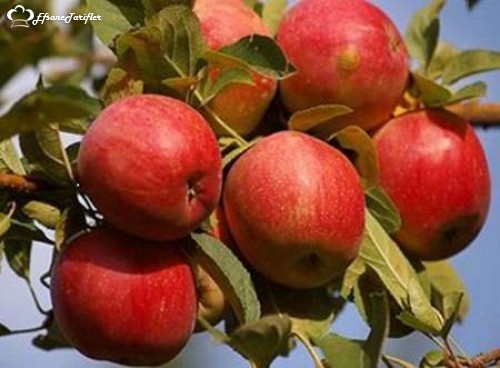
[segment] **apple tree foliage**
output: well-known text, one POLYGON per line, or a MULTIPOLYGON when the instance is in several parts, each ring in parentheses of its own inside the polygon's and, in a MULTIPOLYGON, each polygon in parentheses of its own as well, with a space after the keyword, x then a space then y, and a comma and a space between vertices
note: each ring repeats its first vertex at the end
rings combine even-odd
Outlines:
MULTIPOLYGON (((45 351, 68 346, 55 324, 52 313, 41 308, 30 280, 31 249, 42 242, 52 246, 55 257, 67 240, 82 229, 98 225, 104 220, 78 188, 76 160, 80 143, 65 145, 64 133, 82 136, 105 105, 125 96, 144 93, 157 93, 176 97, 209 114, 207 103, 226 86, 235 83, 250 83, 253 72, 279 80, 287 77, 295 70, 272 38, 261 36, 247 37, 217 51, 209 51, 201 36, 200 27, 189 0, 149 0, 137 1, 87 0, 76 5, 75 12, 100 14, 104 20, 90 24, 73 22, 63 29, 50 22, 27 29, 10 30, 3 16, 0 20, 0 89, 26 66, 39 66, 45 59, 68 58, 74 60, 73 68, 53 70, 41 75, 35 90, 20 99, 0 117, 0 255, 18 276, 26 281, 40 310, 47 317, 41 327, 25 330, 41 332, 32 342, 45 351), (213 84, 206 73, 210 65, 224 66, 225 73, 213 84), (113 53, 103 53, 95 38, 113 53)), ((398 210, 378 183, 378 163, 374 146, 370 136, 359 128, 350 126, 329 136, 329 142, 347 152, 361 175, 366 195, 366 230, 359 255, 340 279, 325 287, 311 290, 291 290, 273 284, 248 270, 229 249, 206 232, 213 225, 210 219, 192 237, 198 247, 189 251, 202 253, 233 308, 222 330, 201 322, 218 341, 229 345, 256 367, 267 368, 278 355, 287 355, 298 342, 305 345, 317 367, 376 367, 381 360, 388 366, 412 366, 384 354, 384 341, 390 336, 403 336, 416 330, 433 340, 438 348, 422 357, 419 367, 473 366, 473 361, 453 349, 449 338, 452 327, 466 318, 469 302, 464 285, 449 262, 422 262, 407 258, 390 237, 402 225, 398 210), (335 320, 346 303, 353 303, 371 330, 365 340, 353 340, 335 333, 335 320)), ((446 0, 433 0, 413 17, 406 32, 406 41, 415 65, 402 109, 445 106, 480 97, 486 93, 486 85, 479 81, 456 88, 456 83, 469 76, 500 68, 500 53, 486 50, 461 50, 439 40, 440 14, 446 0)), ((352 111, 345 105, 325 105, 288 115, 276 99, 267 113, 266 120, 272 123, 271 131, 283 128, 283 123, 293 130, 306 131, 321 123, 352 111)), ((219 140, 225 168, 254 143, 237 135, 222 121, 213 116, 228 134, 219 140)), ((287 6, 286 0, 247 1, 274 32, 287 6)), ((30 0, 22 3, 37 12, 48 12, 49 1, 30 0)), ((0 337, 25 331, 12 330, 0 323, 0 337)), ((13 1, 2 1, 0 5, 0 14, 11 8, 13 1)), ((50 268, 41 281, 49 288, 50 268)), ((469 0, 466 5, 472 8, 480 2, 469 0)), ((486 366, 493 361, 476 361, 486 366)))

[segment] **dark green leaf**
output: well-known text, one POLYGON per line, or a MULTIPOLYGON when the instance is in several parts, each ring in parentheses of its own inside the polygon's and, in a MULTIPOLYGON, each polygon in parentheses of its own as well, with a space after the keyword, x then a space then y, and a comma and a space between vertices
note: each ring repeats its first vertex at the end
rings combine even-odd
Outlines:
POLYGON ((331 333, 318 340, 314 340, 315 344, 321 349, 330 367, 335 368, 355 367, 358 368, 377 368, 383 345, 388 332, 389 312, 387 298, 383 293, 372 293, 370 296, 371 303, 370 308, 366 308, 371 312, 368 317, 371 330, 369 337, 366 341, 358 340, 351 340, 336 334, 331 333))
POLYGON ((262 13, 262 18, 270 33, 273 37, 277 33, 278 27, 285 13, 288 4, 288 0, 267 0, 263 6, 262 13))
POLYGON ((419 368, 432 368, 443 367, 445 362, 445 358, 444 351, 442 350, 434 350, 427 352, 423 358, 422 359, 419 365, 419 368))
POLYGON ((0 238, 1 238, 7 233, 11 226, 12 220, 12 214, 13 216, 15 210, 15 206, 12 206, 9 212, 10 213, 4 214, 6 213, 0 213, 0 238))
POLYGON ((440 24, 439 15, 446 2, 445 0, 431 0, 429 4, 417 12, 411 20, 406 33, 406 43, 412 57, 413 57, 421 62, 426 71, 432 59, 439 40, 440 24))
POLYGON ((28 281, 30 276, 30 269, 31 247, 32 243, 30 240, 12 239, 6 239, 4 242, 6 259, 9 265, 16 275, 28 281))
POLYGON ((466 77, 481 73, 500 69, 500 52, 485 50, 467 50, 459 53, 449 61, 442 75, 443 83, 448 84, 452 84, 466 77))
POLYGON ((13 218, 11 221, 11 226, 9 230, 5 235, 5 238, 15 241, 37 241, 49 244, 53 244, 52 240, 47 237, 42 230, 37 227, 31 220, 27 219, 23 219, 13 218))
POLYGON ((256 364, 257 368, 265 368, 269 367, 272 361, 283 351, 288 350, 288 344, 292 326, 290 319, 286 316, 278 316, 274 315, 263 317, 262 319, 248 323, 236 329, 230 336, 229 344, 242 355, 256 364))
POLYGON ((319 125, 335 118, 346 115, 352 112, 352 109, 343 105, 320 105, 315 107, 297 112, 293 114, 288 122, 288 129, 305 132, 310 130, 319 125))
POLYGON ((38 129, 32 132, 21 134, 19 138, 21 149, 26 159, 28 159, 33 171, 29 173, 33 175, 38 175, 55 185, 62 186, 67 186, 71 185, 73 177, 70 165, 68 165, 66 153, 64 149, 57 125, 52 124, 46 127, 38 129))
POLYGON ((99 100, 92 98, 83 90, 75 87, 65 86, 54 86, 40 89, 39 89, 27 95, 17 102, 4 116, 0 117, 0 140, 4 140, 18 134, 42 128, 51 124, 56 123, 63 125, 70 121, 77 119, 88 119, 97 115, 101 109, 101 105, 99 100))
POLYGON ((20 159, 16 149, 11 139, 6 139, 0 143, 0 161, 3 166, 9 171, 15 174, 21 175, 25 175, 26 173, 22 163, 20 159))
POLYGON ((78 204, 74 204, 64 210, 59 218, 57 223, 55 227, 55 244, 56 250, 60 252, 64 247, 69 239, 70 239, 77 234, 83 231, 88 227, 86 221, 84 209, 78 204))
POLYGON ((55 349, 64 348, 70 348, 71 346, 67 340, 63 336, 58 325, 53 317, 49 315, 50 323, 45 333, 37 336, 33 338, 32 343, 34 346, 46 351, 51 351, 55 349))
POLYGON ((0 323, 0 337, 9 335, 11 332, 11 330, 4 325, 0 323))
POLYGON ((368 267, 375 271, 387 289, 401 308, 420 322, 420 327, 423 331, 431 333, 437 333, 443 328, 443 318, 437 310, 433 308, 420 283, 417 274, 407 259, 399 248, 369 211, 366 211, 366 223, 364 239, 359 254, 368 267))
POLYGON ((92 21, 92 26, 97 37, 106 45, 110 45, 115 37, 127 31, 137 25, 143 24, 145 15, 143 5, 141 1, 126 1, 126 2, 114 0, 86 0, 87 6, 87 11, 101 16, 102 20, 92 21))
POLYGON ((142 0, 147 18, 153 17, 155 15, 163 9, 167 7, 177 5, 181 5, 188 8, 192 8, 194 4, 195 0, 142 0))
POLYGON ((472 10, 478 3, 479 5, 480 0, 466 0, 467 2, 467 3, 469 10, 472 10))
POLYGON ((413 79, 413 84, 409 92, 415 97, 421 100, 424 105, 428 107, 436 107, 446 105, 453 95, 451 91, 447 88, 438 84, 434 81, 423 76, 417 73, 412 73, 413 79))
POLYGON ((362 179, 365 189, 375 187, 379 181, 379 165, 377 153, 375 145, 373 141, 370 137, 364 130, 357 126, 351 125, 332 135, 328 140, 335 140, 339 144, 341 148, 348 150, 354 154, 350 156, 362 179))
POLYGON ((397 232, 401 228, 402 222, 398 209, 386 191, 380 186, 375 186, 365 191, 366 205, 371 213, 389 234, 397 232))
POLYGON ((208 51, 203 54, 203 58, 215 64, 231 67, 239 67, 248 68, 258 73, 271 78, 278 79, 282 79, 297 71, 287 60, 285 55, 273 39, 265 36, 258 35, 254 35, 243 38, 235 43, 222 48, 218 51, 208 51))
POLYGON ((476 82, 469 85, 466 85, 456 92, 455 92, 447 103, 448 105, 472 99, 480 98, 485 96, 487 92, 487 85, 483 82, 476 82))
POLYGON ((240 323, 245 323, 257 320, 260 316, 260 304, 255 291, 250 275, 234 254, 230 251, 228 247, 215 238, 205 234, 192 234, 192 237, 207 258, 206 265, 211 266, 209 270, 218 284, 222 288, 230 303, 240 323))

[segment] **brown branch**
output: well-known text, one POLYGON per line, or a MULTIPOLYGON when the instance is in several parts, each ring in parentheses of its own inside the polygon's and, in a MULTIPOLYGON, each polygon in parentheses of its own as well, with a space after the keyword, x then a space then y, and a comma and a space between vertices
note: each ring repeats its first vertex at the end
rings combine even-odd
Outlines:
POLYGON ((482 353, 475 357, 470 360, 471 365, 469 366, 472 368, 476 368, 491 367, 495 365, 500 362, 500 348, 497 348, 485 353, 482 353))
POLYGON ((487 127, 500 127, 500 103, 484 103, 476 100, 468 102, 452 105, 446 108, 467 120, 472 124, 476 126, 487 127))
POLYGON ((38 185, 28 177, 21 175, 14 174, 0 173, 0 188, 7 188, 12 189, 16 191, 23 192, 28 192, 26 193, 32 192, 38 189, 38 185))

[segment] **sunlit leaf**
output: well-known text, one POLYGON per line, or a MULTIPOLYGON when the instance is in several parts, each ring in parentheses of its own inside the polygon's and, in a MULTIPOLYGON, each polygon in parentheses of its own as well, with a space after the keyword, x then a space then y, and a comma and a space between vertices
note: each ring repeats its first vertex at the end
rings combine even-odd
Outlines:
POLYGON ((319 125, 335 118, 346 115, 352 112, 352 109, 344 105, 320 105, 308 109, 299 111, 293 114, 288 122, 288 129, 305 132, 310 130, 319 125))
POLYGON ((375 186, 365 192, 366 204, 371 213, 388 233, 395 233, 401 228, 402 222, 398 209, 386 191, 380 186, 375 186))
POLYGON ((443 72, 442 79, 445 84, 452 84, 466 77, 481 73, 500 69, 500 52, 487 50, 467 50, 459 53, 450 60, 443 72))
POLYGON ((271 35, 275 35, 277 31, 282 18, 285 14, 288 3, 288 0, 268 0, 263 4, 262 14, 262 18, 264 23, 267 27, 271 35))

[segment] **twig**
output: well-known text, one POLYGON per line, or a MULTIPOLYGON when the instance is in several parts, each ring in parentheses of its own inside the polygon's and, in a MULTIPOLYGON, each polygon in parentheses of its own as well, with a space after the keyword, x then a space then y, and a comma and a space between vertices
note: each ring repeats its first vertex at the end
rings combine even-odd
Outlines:
POLYGON ((316 368, 323 368, 324 366, 322 361, 318 355, 316 351, 307 338, 305 337, 301 334, 295 331, 294 330, 291 334, 292 337, 296 337, 302 344, 306 349, 310 355, 314 363, 315 367, 316 368))
POLYGON ((486 128, 491 127, 500 127, 500 103, 484 103, 476 100, 468 102, 452 105, 447 107, 447 109, 464 118, 474 125, 486 128))
POLYGON ((395 364, 403 368, 413 368, 415 367, 411 364, 402 359, 385 354, 383 354, 382 357, 383 362, 387 365, 388 368, 394 368, 394 364, 395 364))
POLYGON ((38 184, 26 176, 15 174, 0 173, 0 187, 9 188, 21 192, 25 192, 27 193, 32 192, 38 189, 38 184))

